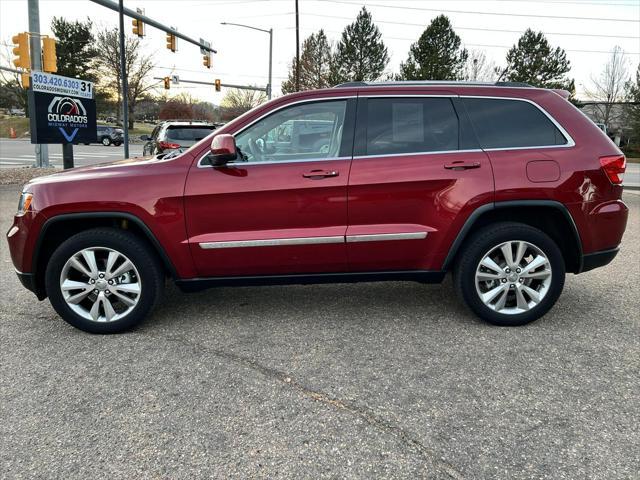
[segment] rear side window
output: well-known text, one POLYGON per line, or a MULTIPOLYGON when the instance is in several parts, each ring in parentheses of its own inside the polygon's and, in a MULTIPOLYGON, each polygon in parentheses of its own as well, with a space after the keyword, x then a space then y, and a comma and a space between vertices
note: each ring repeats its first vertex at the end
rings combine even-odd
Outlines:
POLYGON ((367 102, 366 123, 366 138, 365 155, 376 155, 412 153, 457 150, 459 146, 459 122, 450 98, 369 98, 367 102))
POLYGON ((183 141, 200 141, 212 132, 214 129, 213 127, 195 126, 169 126, 166 133, 166 137, 168 140, 183 141))
POLYGON ((481 98, 463 98, 463 101, 480 143, 483 148, 512 148, 565 145, 568 141, 554 124, 540 109, 528 102, 523 101, 481 98))

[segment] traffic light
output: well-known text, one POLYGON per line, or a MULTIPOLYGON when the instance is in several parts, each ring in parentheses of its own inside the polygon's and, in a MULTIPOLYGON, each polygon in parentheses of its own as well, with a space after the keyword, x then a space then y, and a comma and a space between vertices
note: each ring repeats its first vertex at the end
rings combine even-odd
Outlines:
POLYGON ((211 57, 209 52, 207 52, 207 53, 203 55, 203 65, 207 68, 211 68, 211 57))
POLYGON ((21 77, 22 86, 25 90, 26 89, 30 87, 30 74, 28 73, 20 73, 21 77))
MULTIPOLYGON (((141 38, 145 36, 145 32, 144 31, 145 27, 143 21, 138 19, 134 19, 132 20, 133 30, 133 34, 134 34, 141 38)), ((143 10, 137 7, 136 11, 140 14, 144 14, 143 10)))
POLYGON ((170 88, 170 85, 171 81, 170 77, 164 77, 163 80, 164 84, 164 88, 167 90, 171 89, 170 88))
POLYGON ((215 79, 214 83, 216 92, 220 92, 221 90, 221 80, 219 79, 215 79))
POLYGON ((167 33, 166 36, 166 47, 174 53, 177 49, 177 41, 176 36, 170 33, 167 33))
POLYGON ((12 37, 12 42, 16 45, 13 49, 13 54, 17 57, 13 59, 13 63, 16 67, 21 68, 26 70, 30 69, 30 57, 29 40, 29 36, 27 32, 22 32, 12 37))
POLYGON ((44 37, 42 40, 42 60, 43 58, 42 67, 43 71, 51 73, 57 72, 56 42, 54 38, 44 37))

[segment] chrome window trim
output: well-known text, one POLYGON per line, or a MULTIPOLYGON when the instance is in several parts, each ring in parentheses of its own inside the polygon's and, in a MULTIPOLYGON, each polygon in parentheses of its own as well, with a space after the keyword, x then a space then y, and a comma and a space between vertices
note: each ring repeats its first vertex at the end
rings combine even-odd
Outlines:
MULTIPOLYGON (((353 98, 357 98, 357 95, 342 95, 338 96, 321 98, 302 99, 294 102, 284 104, 274 109, 270 110, 243 127, 239 130, 230 134, 234 136, 238 135, 264 118, 281 110, 288 107, 300 104, 316 102, 322 102, 338 100, 347 100, 353 98)), ((332 157, 334 158, 314 159, 292 160, 282 161, 260 162, 230 162, 228 166, 245 165, 263 165, 268 164, 291 163, 325 160, 349 159, 352 157, 332 157)), ((197 164, 197 168, 212 168, 211 165, 203 165, 202 160, 210 153, 208 151, 200 157, 197 164)))
POLYGON ((345 237, 347 243, 371 242, 376 241, 384 241, 407 240, 413 240, 426 239, 428 232, 408 232, 406 233, 395 233, 373 234, 350 235, 345 237))
POLYGON ((293 238, 281 238, 252 240, 200 242, 199 247, 206 250, 211 249, 258 247, 286 246, 297 245, 328 244, 352 243, 361 242, 384 241, 407 240, 413 240, 426 239, 428 232, 407 232, 405 233, 362 234, 360 235, 336 236, 303 237, 293 238))
MULTIPOLYGON (((515 97, 495 96, 471 95, 460 95, 459 98, 475 98, 501 100, 508 100, 525 102, 531 104, 543 113, 554 125, 560 131, 567 141, 567 143, 559 145, 546 145, 532 146, 485 148, 484 151, 522 150, 527 149, 550 148, 570 148, 576 146, 574 139, 554 117, 541 106, 535 102, 529 99, 515 97)), ((529 87, 521 87, 525 89, 529 87)))
POLYGON ((478 153, 484 151, 481 149, 466 149, 464 150, 449 150, 435 151, 415 152, 405 153, 383 154, 361 155, 352 157, 354 160, 359 159, 397 157, 409 156, 420 155, 436 155, 441 154, 464 153, 478 153))

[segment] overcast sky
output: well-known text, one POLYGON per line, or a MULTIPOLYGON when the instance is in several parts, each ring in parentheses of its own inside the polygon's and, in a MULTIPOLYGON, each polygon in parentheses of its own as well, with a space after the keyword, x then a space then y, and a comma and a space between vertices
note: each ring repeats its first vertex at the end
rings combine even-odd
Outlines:
MULTIPOLYGON (((466 48, 484 50, 488 58, 502 66, 508 49, 527 27, 544 31, 553 46, 560 46, 566 50, 572 66, 570 75, 575 78, 579 96, 589 84, 591 76, 599 74, 612 48, 618 44, 627 53, 630 74, 635 70, 640 59, 640 0, 384 0, 300 0, 300 40, 323 27, 331 41, 337 41, 344 26, 353 21, 362 6, 366 5, 380 29, 390 54, 389 72, 397 72, 399 63, 405 60, 410 46, 434 17, 442 13, 447 14, 466 48)), ((146 15, 171 26, 192 37, 208 39, 219 52, 213 56, 211 71, 204 68, 198 47, 179 40, 177 54, 165 49, 165 33, 148 27, 143 43, 145 51, 156 55, 158 67, 155 76, 164 76, 173 72, 184 79, 210 81, 218 77, 225 83, 266 85, 268 69, 268 34, 236 27, 219 25, 223 21, 241 23, 261 28, 274 28, 274 93, 279 94, 281 81, 285 80, 295 51, 295 0, 125 0, 125 6, 132 9, 143 8, 146 15)), ((113 27, 118 25, 117 13, 86 0, 40 0, 41 31, 51 33, 49 27, 52 16, 60 16, 70 19, 91 19, 97 27, 113 27)), ((7 45, 12 35, 28 29, 26 0, 0 0, 0 39, 7 45)), ((184 84, 170 89, 172 94, 185 91, 204 100, 219 103, 222 95, 214 93, 213 88, 188 86, 184 84)), ((131 33, 131 19, 125 19, 126 32, 131 33)))

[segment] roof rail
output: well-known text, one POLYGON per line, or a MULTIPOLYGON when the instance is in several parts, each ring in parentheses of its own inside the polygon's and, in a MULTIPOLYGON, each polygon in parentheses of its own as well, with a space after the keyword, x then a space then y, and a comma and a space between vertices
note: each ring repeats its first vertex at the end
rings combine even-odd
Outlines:
POLYGON ((532 85, 522 82, 510 82, 506 81, 490 82, 468 81, 447 81, 417 80, 411 80, 407 81, 392 81, 370 82, 358 81, 342 83, 335 86, 334 88, 365 87, 392 86, 438 86, 442 85, 461 86, 486 86, 509 87, 528 87, 532 88, 532 85))

